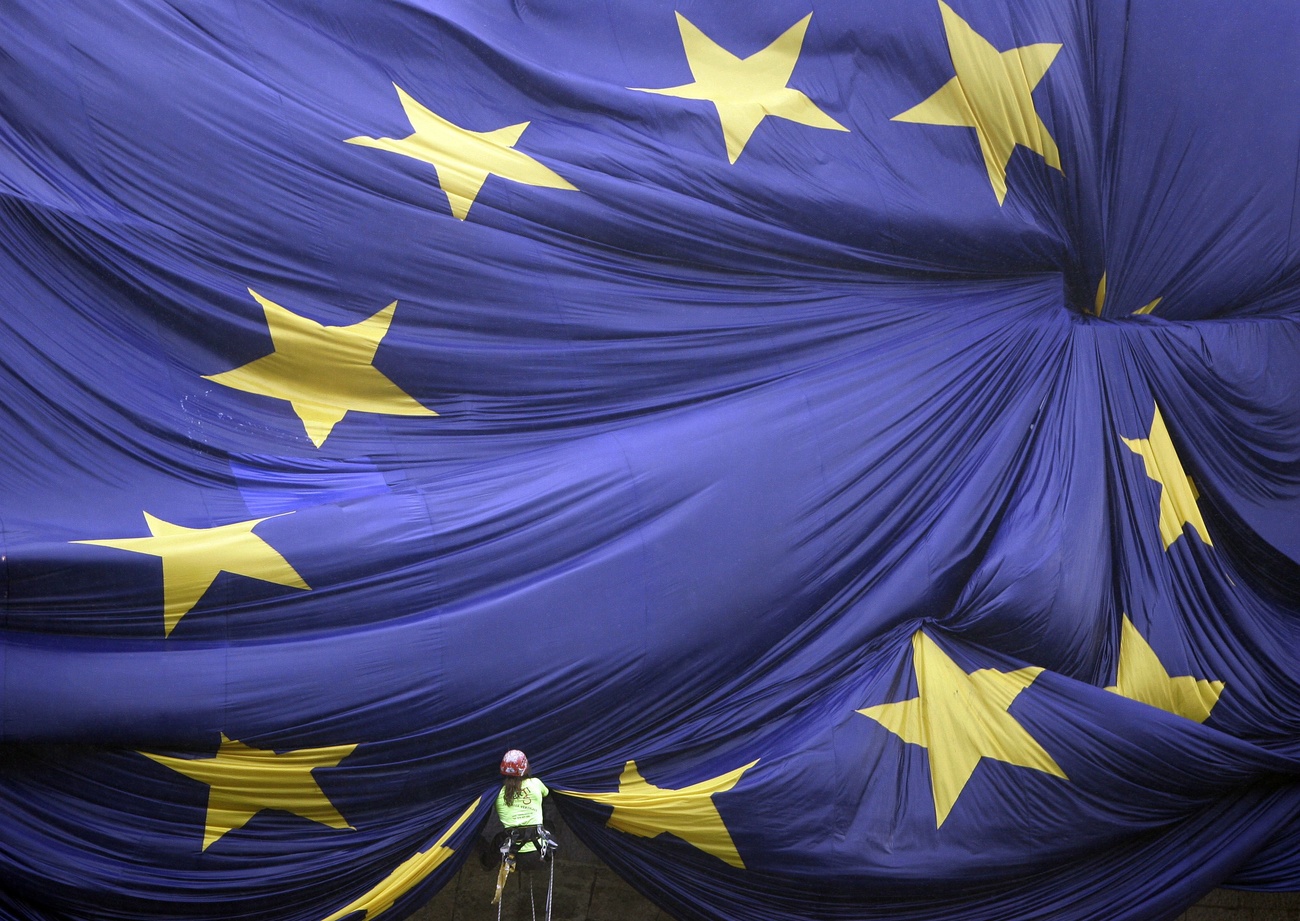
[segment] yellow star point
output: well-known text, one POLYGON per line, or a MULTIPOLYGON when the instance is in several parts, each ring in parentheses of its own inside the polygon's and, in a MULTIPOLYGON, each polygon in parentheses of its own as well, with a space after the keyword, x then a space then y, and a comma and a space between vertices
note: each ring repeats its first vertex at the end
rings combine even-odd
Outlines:
POLYGON ((607 826, 641 837, 652 838, 664 833, 669 833, 703 851, 717 857, 732 866, 743 869, 744 865, 713 800, 714 795, 731 790, 745 772, 757 764, 757 760, 717 777, 681 788, 662 788, 648 782, 640 774, 635 761, 629 760, 620 777, 618 791, 613 793, 586 793, 562 791, 566 795, 611 805, 614 809, 607 826))
MULTIPOLYGON (((1104 271, 1099 282, 1094 302, 1094 314, 1100 317, 1105 301, 1107 280, 1107 276, 1104 271)), ((1159 305, 1163 298, 1157 297, 1145 305, 1132 311, 1130 315, 1144 315, 1149 314, 1159 305)))
POLYGON ((1017 144, 1040 154, 1051 168, 1062 169, 1058 149, 1035 107, 1031 94, 1053 62, 1062 45, 1058 43, 1039 43, 999 52, 941 0, 939 1, 948 45, 956 75, 926 100, 891 119, 910 123, 971 128, 975 129, 989 179, 1000 206, 1007 194, 1006 167, 1017 144))
POLYGON ((294 313, 248 289, 262 307, 275 351, 233 370, 204 377, 209 380, 237 390, 288 401, 316 448, 321 446, 337 424, 349 411, 406 416, 437 416, 435 412, 418 403, 372 364, 379 345, 388 332, 396 306, 395 301, 369 318, 349 326, 326 326, 294 313))
POLYGON ((270 809, 286 811, 333 828, 352 829, 320 788, 311 771, 319 767, 334 767, 357 747, 352 744, 289 751, 282 753, 249 747, 222 734, 220 748, 213 758, 190 759, 140 752, 150 759, 210 787, 203 844, 203 851, 227 833, 241 828, 261 811, 270 809))
POLYGON ((169 636, 181 618, 195 606, 222 571, 272 583, 305 590, 310 588, 282 555, 254 533, 253 529, 268 518, 260 518, 207 528, 189 528, 157 518, 146 511, 144 517, 152 537, 82 540, 72 543, 104 546, 159 557, 163 564, 164 614, 165 636, 169 636))
POLYGON ((919 694, 916 698, 864 708, 857 712, 875 721, 904 741, 927 748, 937 827, 941 827, 979 763, 985 758, 1032 769, 1066 779, 1064 772, 1021 724, 1007 711, 1020 692, 1031 684, 1043 669, 1032 666, 1007 673, 988 668, 967 674, 921 630, 912 637, 913 660, 919 694))
POLYGON ((1105 689, 1121 696, 1145 703, 1202 724, 1209 717, 1225 686, 1223 681, 1199 679, 1189 676, 1171 676, 1148 642, 1139 632, 1129 617, 1123 616, 1121 632, 1121 645, 1116 684, 1105 689))
POLYGON ((462 128, 425 107, 400 87, 394 84, 404 111, 413 130, 412 134, 400 139, 358 136, 346 139, 347 143, 383 150, 425 162, 433 166, 453 214, 458 219, 465 220, 488 176, 494 175, 520 184, 565 190, 576 190, 575 186, 535 159, 513 148, 530 122, 524 122, 485 132, 477 132, 462 128))
POLYGON ((764 49, 746 58, 739 58, 716 43, 678 12, 677 21, 694 82, 671 88, 654 89, 634 87, 636 91, 696 100, 707 100, 713 103, 720 119, 730 163, 735 163, 759 124, 768 116, 778 117, 811 127, 842 131, 848 130, 824 112, 805 94, 788 86, 800 53, 811 13, 796 23, 764 49))
POLYGON ((1120 437, 1130 450, 1142 457, 1147 477, 1161 484, 1159 530, 1166 551, 1184 532, 1185 526, 1190 525, 1205 544, 1213 546, 1197 503, 1198 493, 1190 477, 1185 473, 1157 404, 1148 437, 1133 439, 1120 437))
POLYGON ((401 897, 454 854, 454 849, 445 846, 446 842, 469 818, 476 810, 482 798, 478 797, 444 832, 432 846, 413 855, 398 866, 383 880, 362 896, 327 917, 323 921, 339 921, 358 911, 363 912, 362 921, 376 916, 388 910, 401 897))

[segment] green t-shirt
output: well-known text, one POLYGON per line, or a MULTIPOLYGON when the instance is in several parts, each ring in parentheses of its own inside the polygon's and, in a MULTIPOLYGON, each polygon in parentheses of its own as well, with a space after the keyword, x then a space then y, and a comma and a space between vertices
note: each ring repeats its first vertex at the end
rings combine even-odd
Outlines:
POLYGON ((496 812, 503 826, 507 828, 542 824, 542 800, 550 791, 539 778, 530 777, 523 780, 519 793, 515 796, 512 804, 506 805, 504 794, 504 786, 498 794, 496 802, 496 812))

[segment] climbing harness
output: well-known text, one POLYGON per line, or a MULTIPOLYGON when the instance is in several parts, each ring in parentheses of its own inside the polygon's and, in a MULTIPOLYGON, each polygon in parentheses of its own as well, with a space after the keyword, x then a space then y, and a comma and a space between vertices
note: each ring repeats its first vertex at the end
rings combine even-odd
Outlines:
MULTIPOLYGON (((502 894, 509 876, 517 867, 519 848, 528 843, 534 844, 542 861, 549 864, 549 874, 545 916, 545 921, 551 921, 554 879, 554 853, 558 848, 558 842, 543 825, 511 827, 500 833, 495 840, 501 854, 501 861, 498 871, 495 892, 491 903, 497 906, 497 921, 501 919, 502 894)), ((533 921, 537 921, 532 875, 529 875, 529 897, 533 921)))

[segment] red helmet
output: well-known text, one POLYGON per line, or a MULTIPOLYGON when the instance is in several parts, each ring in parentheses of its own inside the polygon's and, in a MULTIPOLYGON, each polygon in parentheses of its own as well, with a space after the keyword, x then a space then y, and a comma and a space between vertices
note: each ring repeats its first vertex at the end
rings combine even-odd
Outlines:
POLYGON ((505 753, 500 764, 500 774, 507 776, 523 777, 528 768, 528 761, 526 756, 522 751, 513 749, 505 753))

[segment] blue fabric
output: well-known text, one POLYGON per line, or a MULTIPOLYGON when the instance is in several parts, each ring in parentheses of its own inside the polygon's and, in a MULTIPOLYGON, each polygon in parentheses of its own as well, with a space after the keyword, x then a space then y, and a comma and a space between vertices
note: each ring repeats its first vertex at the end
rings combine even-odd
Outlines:
POLYGON ((489 811, 501 752, 521 747, 578 834, 644 893, 682 919, 1171 919, 1215 886, 1300 887, 1300 211, 1298 207, 1300 6, 1283 0, 1233 7, 1187 0, 701 4, 409 0, 405 2, 8 0, 0 33, 0 595, 0 916, 15 919, 325 919, 366 894, 416 853, 454 852, 383 911, 409 915, 453 876, 489 811), (319 759, 294 781, 312 808, 254 801, 241 821, 221 817, 219 788, 179 769, 251 751, 319 759), (708 44, 756 65, 793 42, 793 66, 746 138, 725 103, 662 92, 702 80, 708 44), (370 325, 373 349, 304 378, 301 400, 240 388, 235 374, 316 331, 370 325), (977 130, 928 103, 957 77, 963 47, 1010 61, 1028 111, 971 83, 959 95, 1013 134, 1002 179, 977 130), (640 834, 618 824, 628 763, 657 791, 683 791, 750 765, 696 817, 735 845, 721 857, 662 811, 640 834), (934 689, 1014 680, 1024 685, 989 718, 993 738, 948 804, 934 777, 979 730, 934 689), (435 115, 470 153, 454 168, 375 146, 414 133, 407 99, 435 115), (1122 679, 1122 654, 1161 688, 1207 701, 1199 715, 1122 679), (246 533, 179 558, 184 534, 238 526, 246 533), (903 717, 915 699, 930 705, 921 742, 903 717), (1167 444, 1154 480, 1142 450, 1167 444))

